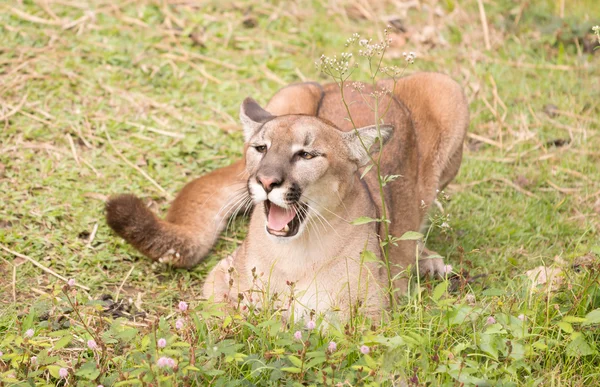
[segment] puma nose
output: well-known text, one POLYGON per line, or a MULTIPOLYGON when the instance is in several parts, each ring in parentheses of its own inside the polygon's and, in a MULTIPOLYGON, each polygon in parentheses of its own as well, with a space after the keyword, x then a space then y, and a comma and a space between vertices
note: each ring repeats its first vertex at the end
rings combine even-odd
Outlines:
POLYGON ((267 193, 271 192, 273 189, 281 185, 282 183, 282 179, 272 176, 262 176, 258 175, 257 177, 257 181, 261 184, 263 188, 266 192, 267 193))

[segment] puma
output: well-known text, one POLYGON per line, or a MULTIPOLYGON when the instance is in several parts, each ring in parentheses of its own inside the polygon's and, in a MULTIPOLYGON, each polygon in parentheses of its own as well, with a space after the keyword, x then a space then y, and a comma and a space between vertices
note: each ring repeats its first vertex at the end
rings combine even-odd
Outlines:
MULTIPOLYGON (((381 221, 354 225, 350 223, 359 217, 380 218, 385 211, 389 220, 389 234, 399 237, 407 232, 420 230, 437 193, 455 177, 461 164, 463 143, 469 123, 468 104, 460 86, 449 77, 438 73, 419 73, 396 80, 379 81, 375 90, 365 83, 362 94, 348 87, 343 91, 352 119, 351 123, 338 84, 301 83, 279 90, 263 109, 252 99, 246 99, 239 110, 245 139, 244 159, 186 184, 173 203, 164 221, 155 215, 134 195, 122 195, 111 198, 106 205, 107 223, 115 232, 153 260, 166 261, 177 267, 193 267, 207 255, 230 217, 252 208, 247 237, 235 252, 217 264, 205 281, 203 296, 235 305, 272 306, 283 309, 287 317, 297 320, 313 313, 323 313, 333 319, 345 320, 357 308, 369 316, 375 316, 389 303, 386 294, 388 279, 380 248, 383 227, 381 221), (375 167, 360 177, 370 160, 369 154, 378 156, 379 135, 385 144, 380 163, 382 176, 398 176, 383 187, 386 207, 382 206, 375 167), (378 113, 381 123, 376 125, 371 93, 383 89, 390 91, 380 100, 378 113)), ((420 274, 444 275, 449 269, 440 258, 427 258, 429 252, 415 241, 404 240, 390 246, 389 255, 394 288, 404 292, 409 281, 404 269, 415 264, 418 254, 420 274)))

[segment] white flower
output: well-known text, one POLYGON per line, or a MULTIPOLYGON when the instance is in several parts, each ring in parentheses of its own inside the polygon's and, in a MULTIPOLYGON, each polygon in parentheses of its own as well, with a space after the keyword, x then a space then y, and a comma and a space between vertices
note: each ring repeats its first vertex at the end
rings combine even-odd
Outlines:
POLYGON ((33 356, 30 358, 30 362, 32 365, 36 365, 37 363, 37 356, 33 356))
POLYGON ((523 314, 521 314, 517 316, 518 319, 522 321, 525 321, 525 315, 523 314))
POLYGON ((27 330, 24 335, 25 335, 25 337, 29 338, 33 337, 34 333, 34 330, 30 328, 30 329, 27 330))

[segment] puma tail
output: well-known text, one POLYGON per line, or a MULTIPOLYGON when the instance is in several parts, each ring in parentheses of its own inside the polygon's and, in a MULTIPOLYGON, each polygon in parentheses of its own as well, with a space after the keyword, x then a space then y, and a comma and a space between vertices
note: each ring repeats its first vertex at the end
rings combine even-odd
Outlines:
POLYGON ((159 218, 146 206, 142 200, 133 195, 123 194, 109 198, 106 204, 106 219, 109 226, 120 236, 153 261, 168 262, 177 267, 189 268, 198 263, 208 252, 211 246, 202 246, 194 237, 192 232, 186 226, 168 222, 159 218))

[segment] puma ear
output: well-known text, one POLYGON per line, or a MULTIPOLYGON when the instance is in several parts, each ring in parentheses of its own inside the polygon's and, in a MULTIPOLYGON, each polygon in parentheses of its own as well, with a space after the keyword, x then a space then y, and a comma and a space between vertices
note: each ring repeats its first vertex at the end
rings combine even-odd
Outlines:
POLYGON ((358 164, 359 168, 368 164, 370 160, 369 158, 369 154, 375 152, 376 148, 371 149, 373 145, 379 146, 378 136, 380 132, 384 145, 391 137, 394 129, 392 125, 383 125, 379 125, 379 131, 376 125, 369 126, 343 133, 342 136, 350 152, 350 158, 358 164), (370 151, 366 152, 365 146, 370 151))
POLYGON ((243 128, 245 141, 248 142, 260 128, 266 122, 275 117, 265 110, 254 100, 248 97, 243 102, 240 109, 240 118, 243 128))

